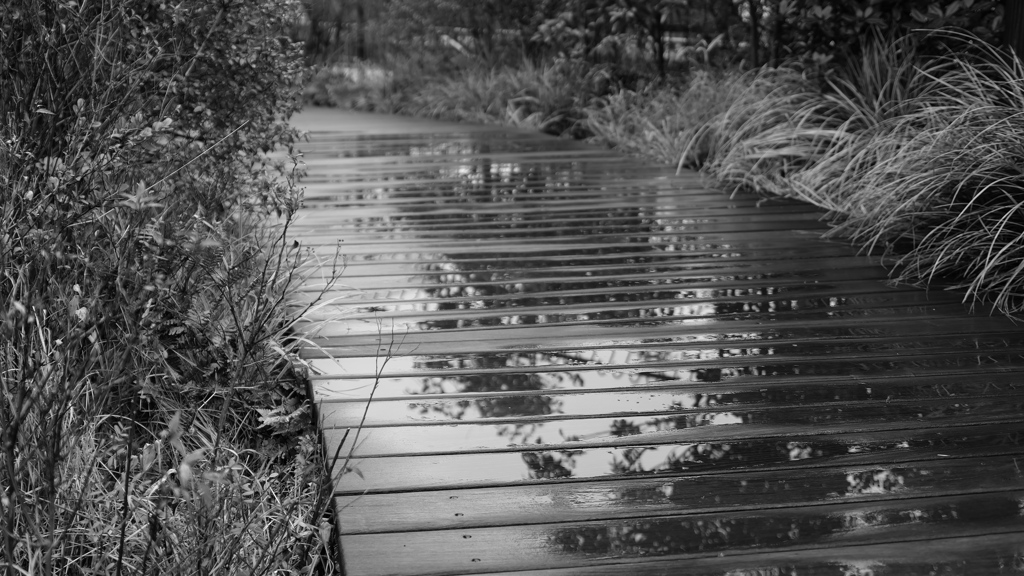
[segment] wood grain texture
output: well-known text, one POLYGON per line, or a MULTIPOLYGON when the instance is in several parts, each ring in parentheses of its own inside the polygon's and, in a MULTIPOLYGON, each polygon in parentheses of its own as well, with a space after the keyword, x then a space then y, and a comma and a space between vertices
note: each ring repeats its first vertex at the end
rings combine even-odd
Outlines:
POLYGON ((821 212, 795 201, 722 194, 699 178, 579 143, 521 131, 313 109, 295 120, 312 131, 303 151, 309 173, 296 237, 319 255, 303 265, 308 277, 289 305, 315 305, 302 326, 327 451, 342 455, 345 466, 334 485, 342 559, 347 575, 482 574, 531 575, 1007 574, 1024 567, 1024 335, 1014 323, 965 306, 959 293, 888 286, 884 263, 822 238, 821 212), (334 265, 343 272, 335 283, 328 278, 334 265))

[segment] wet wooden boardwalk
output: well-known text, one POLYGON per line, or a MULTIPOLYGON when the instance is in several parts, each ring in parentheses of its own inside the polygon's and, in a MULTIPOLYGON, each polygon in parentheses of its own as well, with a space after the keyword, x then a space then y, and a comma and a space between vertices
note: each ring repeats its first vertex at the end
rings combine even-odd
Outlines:
MULTIPOLYGON (((298 121, 314 130, 304 150, 309 170, 301 238, 328 257, 339 244, 345 272, 311 319, 320 321, 304 354, 318 370, 314 378, 328 444, 352 455, 349 470, 335 484, 341 547, 348 576, 527 572, 539 576, 608 574, 992 574, 1024 571, 1024 356, 1024 330, 1004 319, 968 314, 956 294, 886 287, 884 269, 843 245, 819 240, 819 212, 792 202, 731 198, 708 188, 693 174, 681 175, 582 144, 514 131, 313 110, 298 121)), ((320 289, 314 276, 300 298, 320 289)))

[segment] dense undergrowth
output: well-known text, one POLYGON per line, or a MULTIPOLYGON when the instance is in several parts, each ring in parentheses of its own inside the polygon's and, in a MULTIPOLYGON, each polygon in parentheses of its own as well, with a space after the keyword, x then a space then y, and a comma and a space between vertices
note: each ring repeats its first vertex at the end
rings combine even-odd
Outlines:
POLYGON ((15 0, 0 7, 0 233, 0 546, 0 570, 5 574, 228 574, 321 573, 327 560, 323 463, 301 381, 292 370, 285 296, 297 277, 301 253, 286 232, 299 200, 290 163, 266 156, 275 146, 286 151, 298 136, 284 122, 294 108, 303 70, 296 50, 277 34, 289 17, 287 4, 262 0, 244 5, 190 1, 162 4, 144 1, 62 2, 15 0))
POLYGON ((701 170, 728 190, 743 190, 802 199, 826 209, 834 226, 829 235, 851 240, 863 249, 889 257, 896 282, 964 289, 970 302, 987 302, 1011 317, 1024 314, 1024 111, 1024 68, 1018 59, 969 35, 943 31, 927 38, 927 49, 920 48, 920 36, 872 40, 844 66, 823 71, 791 66, 744 72, 706 70, 690 73, 685 81, 622 84, 610 70, 564 60, 547 64, 487 69, 466 65, 442 76, 379 72, 377 85, 352 80, 373 67, 357 65, 323 70, 305 90, 310 101, 379 111, 531 127, 551 133, 585 137, 631 154, 701 170))

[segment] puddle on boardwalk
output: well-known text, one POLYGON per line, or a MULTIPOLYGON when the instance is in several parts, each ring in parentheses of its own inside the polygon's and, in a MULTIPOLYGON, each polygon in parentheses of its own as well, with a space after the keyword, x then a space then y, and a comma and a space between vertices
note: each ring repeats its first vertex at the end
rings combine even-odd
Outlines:
MULTIPOLYGON (((337 446, 346 428, 364 427, 341 446, 359 472, 340 479, 339 494, 500 487, 594 486, 586 482, 628 478, 599 495, 629 516, 655 500, 666 506, 729 507, 731 480, 707 480, 708 502, 681 496, 697 479, 761 469, 783 485, 804 465, 821 483, 765 503, 784 511, 689 520, 648 518, 531 531, 544 558, 658 555, 809 544, 820 537, 881 527, 897 532, 911 525, 937 525, 990 511, 994 522, 1018 522, 1020 475, 1015 460, 1002 460, 987 489, 1004 495, 962 497, 970 464, 942 467, 947 455, 966 460, 991 449, 1020 452, 1024 336, 1004 319, 967 315, 958 295, 888 287, 884 268, 840 244, 820 240, 820 213, 786 200, 766 201, 707 190, 696 176, 675 177, 670 168, 646 165, 582 145, 528 135, 499 133, 352 139, 315 138, 309 146, 306 211, 298 233, 324 257, 337 246, 345 272, 310 318, 314 344, 303 352, 321 374, 315 378, 328 440, 337 446), (855 497, 912 494, 936 501, 817 512, 794 509, 855 497), (643 484, 667 473, 680 477, 665 484, 643 484)), ((295 303, 308 302, 323 285, 309 280, 295 303)), ((568 507, 559 522, 577 521, 568 507)))
MULTIPOLYGON (((996 402, 913 404, 929 395, 911 392, 924 384, 850 383, 849 379, 947 373, 968 367, 1019 365, 1020 337, 1004 333, 961 335, 958 326, 941 327, 944 317, 963 315, 956 299, 885 287, 885 271, 868 259, 852 257, 848 249, 794 231, 822 229, 815 212, 783 201, 762 207, 749 198, 729 199, 668 176, 665 169, 638 166, 593 149, 569 149, 547 140, 491 136, 487 139, 366 141, 309 155, 314 189, 307 203, 347 206, 327 218, 315 213, 304 223, 313 233, 345 237, 340 253, 352 255, 351 275, 342 275, 341 298, 312 318, 341 318, 320 331, 323 356, 339 356, 339 361, 314 360, 314 365, 333 377, 320 385, 322 397, 342 402, 324 411, 340 419, 335 426, 353 426, 362 416, 358 400, 412 395, 453 396, 448 402, 377 402, 363 425, 384 428, 364 434, 364 452, 456 450, 467 433, 476 439, 464 449, 483 450, 541 442, 548 438, 626 437, 628 428, 657 430, 783 422, 857 421, 856 412, 890 420, 932 412, 1001 415, 996 402), (404 426, 513 417, 524 422, 460 430, 404 426), (702 391, 699 385, 754 381, 764 389, 723 394, 702 391), (672 390, 643 400, 627 393, 591 394, 591 392, 655 386, 672 390), (611 416, 624 401, 633 405, 622 413, 651 415, 643 425, 611 416), (917 334, 907 322, 933 322, 933 335, 917 334), (815 420, 804 413, 815 400, 830 403, 815 420), (909 394, 910 405, 875 406, 909 394), (363 208, 388 212, 377 216, 359 216, 363 208), (888 329, 871 328, 876 320, 889 321, 888 329), (681 416, 677 412, 703 407, 707 410, 681 416), (338 159, 361 159, 363 163, 337 164, 338 159), (544 391, 570 391, 576 394, 542 395, 544 391), (729 329, 745 322, 752 330, 729 329), (807 327, 824 323, 817 335, 807 327), (836 391, 822 386, 832 377, 836 391)), ((947 385, 972 397, 981 389, 955 379, 947 385)))

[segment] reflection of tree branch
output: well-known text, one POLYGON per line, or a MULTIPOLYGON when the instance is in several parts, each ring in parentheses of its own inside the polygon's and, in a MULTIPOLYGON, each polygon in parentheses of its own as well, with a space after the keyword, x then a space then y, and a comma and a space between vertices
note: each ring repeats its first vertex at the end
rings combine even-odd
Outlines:
POLYGON ((650 380, 659 381, 673 381, 679 378, 676 376, 668 375, 663 372, 657 372, 639 371, 632 373, 640 376, 644 376, 650 380))
MULTIPOLYGON (((581 356, 558 351, 548 351, 544 353, 553 358, 559 358, 569 360, 574 365, 586 365, 601 364, 591 359, 587 359, 581 356)), ((667 375, 662 372, 654 372, 642 371, 631 373, 644 376, 651 380, 662 381, 672 381, 677 379, 676 377, 667 375)), ((667 356, 667 352, 659 352, 655 354, 662 358, 655 358, 655 361, 660 360, 667 356)), ((576 385, 582 385, 582 378, 579 378, 580 382, 576 385)))
MULTIPOLYGON (((527 444, 531 442, 531 436, 541 428, 543 424, 530 423, 532 424, 525 424, 503 425, 498 427, 497 432, 498 436, 507 436, 510 443, 527 444)), ((541 443, 542 439, 538 436, 535 443, 541 443)))
POLYGON ((547 354, 552 358, 560 358, 570 361, 570 365, 580 365, 578 364, 587 365, 593 363, 593 359, 587 359, 576 355, 558 351, 548 351, 547 354))
MULTIPOLYGON (((364 428, 370 407, 380 383, 381 377, 389 361, 393 358, 395 343, 394 325, 392 325, 388 349, 383 361, 380 361, 379 355, 375 357, 375 371, 374 382, 365 406, 350 449, 344 460, 341 470, 343 474, 349 470, 349 465, 356 450, 359 446, 359 438, 364 428)), ((378 350, 382 344, 383 332, 383 325, 378 317, 377 321, 378 331, 378 350)), ((339 444, 331 465, 333 471, 333 463, 338 460, 341 449, 348 434, 346 429, 345 437, 339 444)), ((406 339, 404 334, 402 340, 399 344, 400 347, 406 339)))
POLYGON ((572 476, 576 457, 582 454, 583 450, 564 450, 555 452, 523 452, 522 457, 529 470, 529 479, 547 479, 566 478, 572 476))

